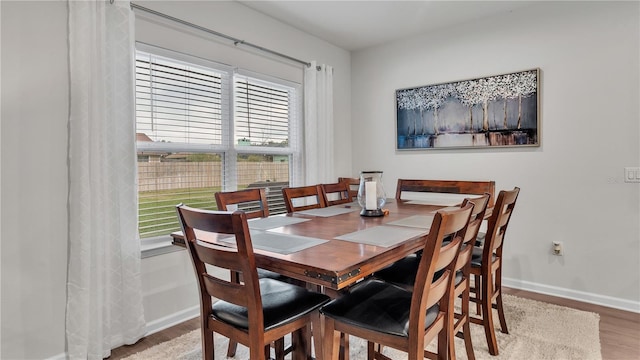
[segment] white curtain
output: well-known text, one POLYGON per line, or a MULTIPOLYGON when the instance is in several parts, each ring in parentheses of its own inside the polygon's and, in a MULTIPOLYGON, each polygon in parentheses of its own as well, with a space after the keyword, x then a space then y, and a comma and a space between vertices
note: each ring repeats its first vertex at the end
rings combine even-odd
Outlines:
POLYGON ((134 41, 133 30, 134 16, 128 1, 115 1, 112 5, 108 0, 70 1, 68 2, 69 40, 70 98, 68 162, 69 170, 69 236, 66 326, 67 353, 69 359, 102 359, 109 355, 113 346, 133 343, 144 335, 145 327, 140 276, 140 246, 137 233, 137 191, 134 108, 134 41))
POLYGON ((338 181, 334 174, 333 127, 333 67, 325 65, 317 65, 316 61, 312 61, 310 66, 306 68, 304 74, 304 111, 305 117, 304 124, 305 184, 331 183, 338 181))

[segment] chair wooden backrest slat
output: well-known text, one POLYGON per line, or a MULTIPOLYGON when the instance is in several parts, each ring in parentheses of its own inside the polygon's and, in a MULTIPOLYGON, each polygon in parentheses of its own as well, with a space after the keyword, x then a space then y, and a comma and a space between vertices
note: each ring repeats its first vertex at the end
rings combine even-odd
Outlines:
POLYGON ((490 194, 488 207, 492 207, 494 202, 495 186, 495 181, 473 181, 451 180, 437 180, 415 179, 398 179, 396 190, 396 199, 401 199, 403 192, 447 193, 456 194, 483 195, 486 193, 490 194))
POLYGON ((501 252, 504 236, 512 214, 520 190, 517 186, 514 190, 508 191, 500 191, 492 213, 488 220, 487 232, 485 239, 485 247, 487 247, 484 252, 487 254, 492 253, 497 250, 501 252))
POLYGON ((360 182, 360 178, 339 177, 337 182, 346 182, 348 185, 349 189, 349 193, 352 201, 356 201, 357 199, 358 191, 360 182))
POLYGON ((230 205, 239 205, 237 210, 244 210, 248 219, 263 217, 268 217, 269 215, 268 203, 265 188, 252 188, 242 190, 226 192, 216 192, 215 195, 218 210, 227 211, 230 205))
POLYGON ((348 203, 352 202, 350 191, 348 183, 344 182, 337 182, 339 183, 322 184, 320 185, 322 193, 323 200, 326 206, 330 206, 348 203), (337 196, 337 199, 334 198, 337 196))
POLYGON ((324 200, 322 196, 322 191, 320 185, 310 185, 312 186, 293 187, 283 188, 282 191, 286 206, 289 213, 306 210, 325 207, 324 200), (309 199, 314 198, 316 203, 297 206, 296 207, 295 200, 309 199))

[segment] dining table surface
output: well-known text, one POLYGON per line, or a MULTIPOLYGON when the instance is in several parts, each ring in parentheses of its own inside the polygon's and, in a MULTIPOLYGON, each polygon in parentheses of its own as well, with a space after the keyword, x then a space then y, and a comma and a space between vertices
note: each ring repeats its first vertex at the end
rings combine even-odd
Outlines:
MULTIPOLYGON (((378 217, 368 217, 359 215, 361 208, 357 202, 249 220, 248 223, 252 239, 257 266, 314 285, 321 285, 325 293, 332 297, 338 297, 342 291, 364 278, 402 258, 423 248, 435 213, 439 209, 456 205, 453 199, 451 204, 430 204, 424 201, 388 199, 383 207, 386 215, 378 217)), ((211 234, 197 236, 199 240, 208 241, 227 246, 234 246, 233 238, 211 234)), ((174 244, 184 246, 184 238, 181 232, 172 233, 174 244)))

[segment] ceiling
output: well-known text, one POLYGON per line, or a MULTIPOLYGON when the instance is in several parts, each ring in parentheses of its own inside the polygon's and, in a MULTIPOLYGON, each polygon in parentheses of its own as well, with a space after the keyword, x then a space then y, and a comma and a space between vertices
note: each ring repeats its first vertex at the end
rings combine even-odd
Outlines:
POLYGON ((354 51, 415 35, 497 14, 510 12, 516 9, 531 5, 534 1, 517 0, 513 1, 457 1, 453 0, 445 1, 424 0, 404 1, 320 1, 262 0, 258 1, 236 0, 248 7, 349 51, 354 51))

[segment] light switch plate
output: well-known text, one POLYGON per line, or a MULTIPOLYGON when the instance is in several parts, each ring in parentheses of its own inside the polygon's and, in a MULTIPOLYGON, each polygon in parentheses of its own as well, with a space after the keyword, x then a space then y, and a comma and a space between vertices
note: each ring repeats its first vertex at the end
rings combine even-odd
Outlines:
POLYGON ((624 181, 628 183, 640 183, 640 167, 625 167, 624 181))

